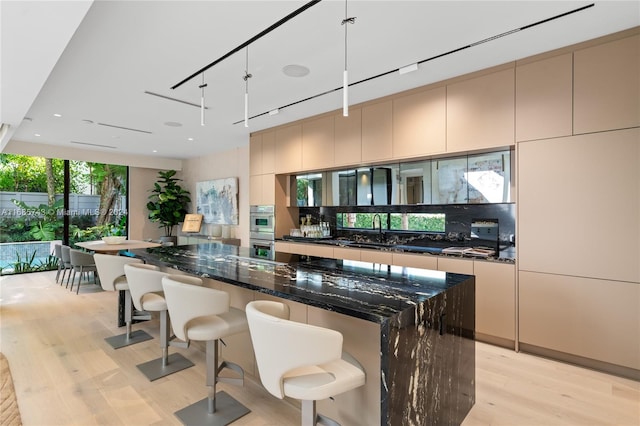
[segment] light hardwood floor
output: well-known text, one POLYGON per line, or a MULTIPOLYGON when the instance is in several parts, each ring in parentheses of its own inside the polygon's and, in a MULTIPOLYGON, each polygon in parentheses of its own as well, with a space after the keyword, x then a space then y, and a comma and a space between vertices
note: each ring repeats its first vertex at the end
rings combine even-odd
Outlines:
MULTIPOLYGON (((55 271, 31 274, 0 277, 0 349, 9 360, 24 425, 180 425, 173 412, 206 396, 204 354, 196 348, 184 349, 170 348, 194 361, 195 367, 149 383, 134 365, 159 357, 157 320, 133 326, 144 329, 156 339, 114 351, 102 339, 124 331, 115 326, 116 294, 102 291, 92 284, 82 286, 77 296, 54 282, 55 271)), ((476 403, 462 425, 640 425, 640 383, 594 371, 484 344, 476 343, 476 403)), ((246 381, 244 389, 224 384, 219 386, 253 410, 234 425, 299 425, 299 411, 287 403, 272 397, 257 383, 246 381)))

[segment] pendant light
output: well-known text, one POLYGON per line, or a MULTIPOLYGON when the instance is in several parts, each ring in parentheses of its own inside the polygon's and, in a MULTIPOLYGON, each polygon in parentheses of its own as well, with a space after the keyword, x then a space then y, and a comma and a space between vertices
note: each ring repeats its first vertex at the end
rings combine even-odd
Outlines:
POLYGON ((244 79, 245 81, 244 109, 244 126, 249 127, 248 121, 249 119, 248 113, 249 99, 249 78, 253 77, 248 71, 249 66, 248 65, 249 58, 248 49, 247 45, 246 52, 246 62, 244 79))
POLYGON ((346 117, 348 116, 348 108, 349 104, 348 97, 348 55, 348 51, 347 24, 355 24, 355 17, 348 17, 347 0, 345 0, 345 18, 343 19, 341 24, 344 26, 344 60, 343 83, 343 116, 346 117))
POLYGON ((207 85, 204 81, 204 71, 202 74, 202 83, 199 87, 201 90, 201 103, 200 107, 201 113, 201 126, 205 126, 205 93, 204 89, 208 86, 207 85))

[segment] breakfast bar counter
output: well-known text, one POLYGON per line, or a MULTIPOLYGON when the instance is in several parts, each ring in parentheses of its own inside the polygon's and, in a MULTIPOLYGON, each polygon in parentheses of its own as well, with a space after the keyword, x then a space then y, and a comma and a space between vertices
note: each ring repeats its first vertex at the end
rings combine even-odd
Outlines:
POLYGON ((243 288, 253 299, 278 298, 304 307, 307 322, 338 329, 344 336, 344 347, 362 363, 367 374, 367 384, 363 387, 318 404, 318 408, 344 425, 460 424, 475 402, 475 350, 474 337, 475 315, 475 280, 472 276, 428 270, 337 259, 330 259, 277 253, 274 260, 252 258, 248 248, 214 244, 150 248, 130 251, 133 255, 167 270, 176 270, 228 286, 243 288))

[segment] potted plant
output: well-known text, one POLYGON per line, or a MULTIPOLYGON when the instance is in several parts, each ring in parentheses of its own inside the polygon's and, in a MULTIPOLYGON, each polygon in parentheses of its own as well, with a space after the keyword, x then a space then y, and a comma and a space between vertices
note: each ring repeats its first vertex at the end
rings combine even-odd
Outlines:
POLYGON ((188 213, 187 206, 190 201, 190 193, 178 184, 179 179, 174 177, 176 170, 159 171, 159 179, 155 183, 147 205, 149 212, 148 218, 153 222, 158 222, 165 232, 165 236, 160 240, 165 241, 171 241, 176 244, 177 237, 173 236, 173 230, 176 225, 184 221, 185 215, 188 213))

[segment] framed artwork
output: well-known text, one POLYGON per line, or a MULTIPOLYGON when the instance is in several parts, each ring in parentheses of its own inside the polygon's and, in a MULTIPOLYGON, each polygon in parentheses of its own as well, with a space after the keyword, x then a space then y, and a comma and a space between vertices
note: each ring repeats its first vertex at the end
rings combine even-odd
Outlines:
POLYGON ((197 213, 203 215, 203 222, 206 224, 238 225, 238 182, 237 178, 225 178, 196 183, 196 197, 197 213))

